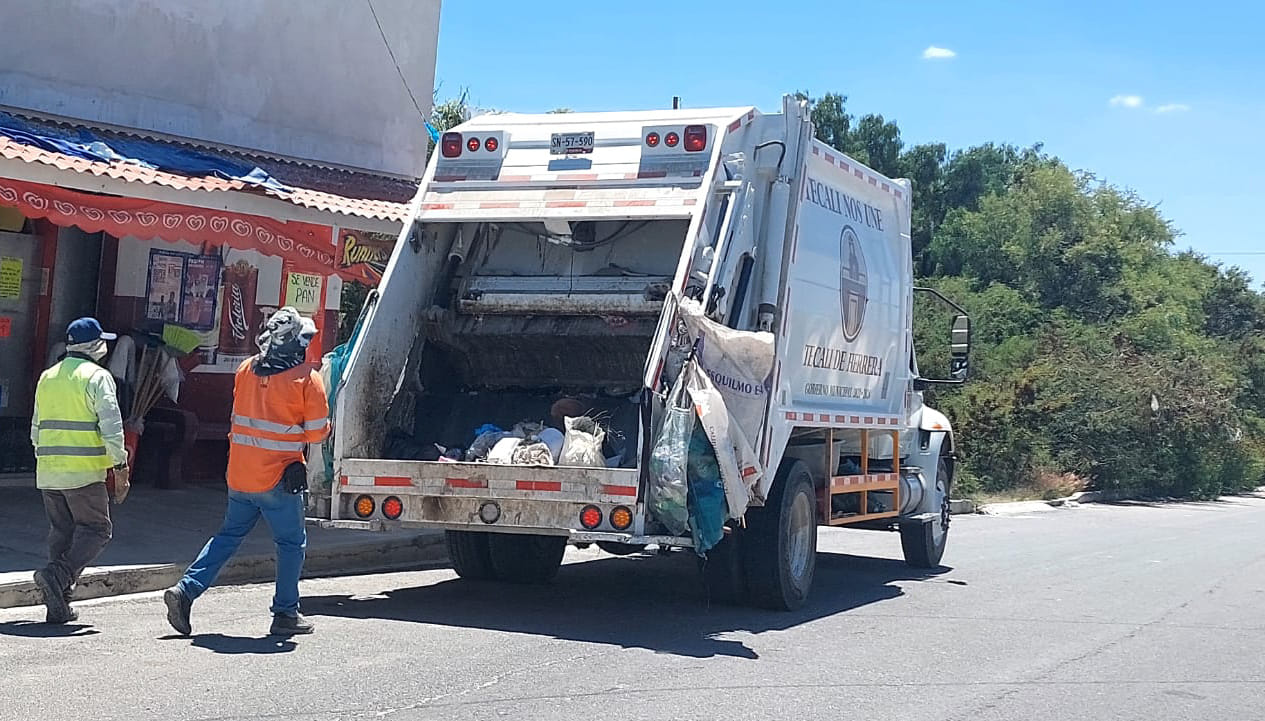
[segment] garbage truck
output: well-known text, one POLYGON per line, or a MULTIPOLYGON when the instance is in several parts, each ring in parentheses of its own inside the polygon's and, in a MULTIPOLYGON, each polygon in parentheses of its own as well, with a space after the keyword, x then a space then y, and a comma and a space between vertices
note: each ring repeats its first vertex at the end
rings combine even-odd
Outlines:
POLYGON ((443 529, 455 572, 463 578, 528 583, 554 579, 568 544, 626 554, 652 549, 695 549, 712 596, 776 610, 804 604, 813 583, 819 525, 897 531, 908 564, 934 568, 945 552, 957 444, 949 419, 922 402, 931 386, 964 383, 969 368, 970 320, 951 300, 914 284, 911 254, 911 184, 883 175, 815 139, 808 104, 789 95, 776 115, 751 107, 475 117, 441 135, 378 289, 365 302, 333 404, 332 475, 315 496, 326 525, 370 529, 399 525, 443 529), (915 296, 940 305, 945 369, 922 375, 914 348, 915 296))

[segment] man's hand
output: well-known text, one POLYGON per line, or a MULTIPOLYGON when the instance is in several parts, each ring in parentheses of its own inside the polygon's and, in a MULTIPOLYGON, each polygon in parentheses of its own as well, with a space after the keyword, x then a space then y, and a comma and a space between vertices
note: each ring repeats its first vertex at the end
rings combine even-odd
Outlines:
POLYGON ((122 504, 129 492, 130 488, 130 470, 126 464, 113 467, 114 481, 114 497, 113 499, 115 504, 122 504))

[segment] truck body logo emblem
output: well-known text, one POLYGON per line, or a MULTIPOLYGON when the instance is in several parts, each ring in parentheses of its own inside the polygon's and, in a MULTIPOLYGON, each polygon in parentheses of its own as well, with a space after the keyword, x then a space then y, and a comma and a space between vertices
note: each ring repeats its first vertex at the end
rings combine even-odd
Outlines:
POLYGON ((846 342, 854 342, 862 331, 868 299, 868 279, 864 256, 859 239, 851 226, 845 226, 842 231, 840 241, 840 284, 843 334, 846 342))

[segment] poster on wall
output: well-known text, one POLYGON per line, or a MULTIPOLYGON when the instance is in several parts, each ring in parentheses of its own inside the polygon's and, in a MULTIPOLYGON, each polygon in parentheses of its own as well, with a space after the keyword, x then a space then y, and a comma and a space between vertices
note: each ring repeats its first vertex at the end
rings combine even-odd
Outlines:
POLYGON ((311 316, 321 310, 323 276, 303 273, 289 272, 287 276, 287 281, 285 299, 285 305, 293 307, 305 316, 311 316))
POLYGON ((156 249, 150 251, 149 268, 146 297, 146 319, 176 323, 180 316, 181 293, 184 276, 185 255, 156 249))
POLYGON ((380 282, 396 242, 396 236, 384 233, 339 228, 338 233, 339 244, 338 263, 340 269, 352 271, 359 276, 356 280, 375 287, 380 282))
POLYGON ((23 269, 23 259, 15 257, 0 257, 0 298, 9 299, 15 299, 20 298, 23 269))
POLYGON ((179 325, 192 330, 210 330, 215 326, 220 272, 220 262, 218 257, 211 256, 186 257, 182 290, 182 308, 179 325))
POLYGON ((203 256, 156 249, 151 249, 146 294, 146 316, 148 320, 179 325, 192 330, 205 331, 215 326, 220 262, 217 256, 203 256))

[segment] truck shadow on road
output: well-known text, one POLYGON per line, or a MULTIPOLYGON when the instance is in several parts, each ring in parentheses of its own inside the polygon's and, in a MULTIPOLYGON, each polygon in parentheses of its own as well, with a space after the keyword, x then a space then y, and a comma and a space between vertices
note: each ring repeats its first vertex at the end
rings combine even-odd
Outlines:
POLYGON ((564 565, 552 586, 522 586, 452 579, 364 598, 342 595, 303 598, 304 614, 361 619, 384 619, 455 627, 540 635, 558 639, 603 644, 696 658, 719 656, 754 659, 759 655, 742 641, 720 637, 731 632, 761 633, 785 629, 901 596, 904 592, 896 583, 928 580, 952 569, 921 571, 894 560, 825 553, 819 553, 813 594, 807 604, 795 612, 776 612, 709 602, 692 553, 681 552, 665 557, 606 558, 564 565))

